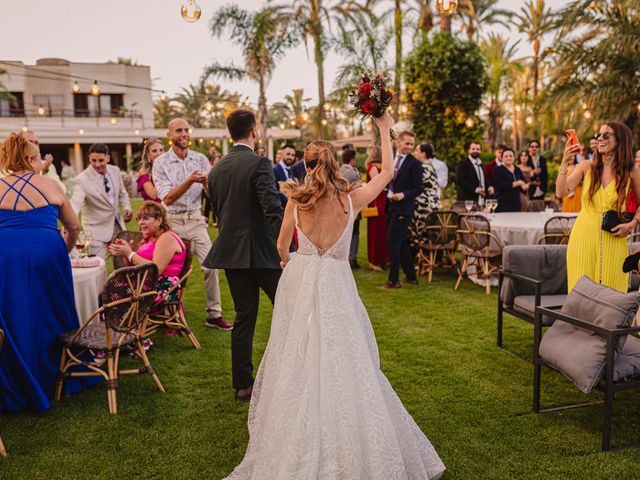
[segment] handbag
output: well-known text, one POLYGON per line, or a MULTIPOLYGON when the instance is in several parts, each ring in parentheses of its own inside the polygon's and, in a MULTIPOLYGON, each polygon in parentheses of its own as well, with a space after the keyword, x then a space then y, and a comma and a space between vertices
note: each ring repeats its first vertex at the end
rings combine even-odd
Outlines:
POLYGON ((361 212, 363 218, 367 218, 376 217, 380 214, 377 207, 367 207, 369 208, 364 208, 361 212))
POLYGON ((611 232, 614 228, 623 223, 627 223, 631 221, 635 216, 631 213, 627 212, 619 213, 614 210, 609 210, 604 212, 602 216, 601 229, 604 231, 611 232))

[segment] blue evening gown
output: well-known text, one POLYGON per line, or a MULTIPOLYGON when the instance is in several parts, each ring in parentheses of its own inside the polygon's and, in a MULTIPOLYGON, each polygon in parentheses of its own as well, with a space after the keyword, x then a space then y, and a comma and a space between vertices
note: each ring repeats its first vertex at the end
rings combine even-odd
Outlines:
MULTIPOLYGON (((16 211, 17 199, 12 210, 0 210, 0 327, 6 334, 5 344, 0 354, 0 412, 42 411, 51 407, 58 372, 61 353, 60 334, 79 327, 75 306, 71 266, 65 243, 58 229, 58 207, 51 204, 25 211, 16 211)), ((33 188, 46 200, 45 196, 29 182, 33 173, 24 175, 12 185, 4 179, 0 180, 15 192, 33 207, 22 193, 25 188, 33 188)), ((78 392, 84 385, 96 383, 100 379, 92 378, 77 378, 66 381, 66 393, 78 392)))

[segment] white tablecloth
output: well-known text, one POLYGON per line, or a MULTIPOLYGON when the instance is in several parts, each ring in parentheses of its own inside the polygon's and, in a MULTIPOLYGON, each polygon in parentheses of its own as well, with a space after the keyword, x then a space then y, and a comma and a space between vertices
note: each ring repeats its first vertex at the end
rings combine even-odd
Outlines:
POLYGON ((568 213, 554 212, 550 214, 543 212, 515 212, 511 213, 495 213, 487 216, 489 217, 491 229, 502 242, 504 246, 511 245, 531 245, 536 244, 544 232, 544 226, 547 220, 553 216, 576 216, 576 213, 568 213))
POLYGON ((97 267, 83 268, 72 268, 72 272, 74 285, 74 293, 77 313, 81 325, 98 307, 98 297, 106 281, 108 275, 106 265, 104 259, 98 257, 100 262, 97 267))

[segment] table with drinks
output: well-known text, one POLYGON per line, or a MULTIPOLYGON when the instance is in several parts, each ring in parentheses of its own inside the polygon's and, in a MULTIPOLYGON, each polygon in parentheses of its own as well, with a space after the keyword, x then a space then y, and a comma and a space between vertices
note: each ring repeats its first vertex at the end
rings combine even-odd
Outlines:
POLYGON ((71 254, 72 273, 74 286, 74 294, 77 313, 80 324, 90 317, 93 312, 99 307, 99 295, 108 277, 108 273, 105 260, 99 257, 91 256, 90 246, 91 242, 91 237, 82 231, 76 243, 76 247, 71 254))

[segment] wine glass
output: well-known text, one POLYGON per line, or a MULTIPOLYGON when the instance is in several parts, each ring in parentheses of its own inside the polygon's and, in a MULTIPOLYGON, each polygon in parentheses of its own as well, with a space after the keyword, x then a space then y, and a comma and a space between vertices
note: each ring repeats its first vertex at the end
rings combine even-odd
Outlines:
POLYGON ((498 200, 496 199, 492 199, 488 202, 490 202, 490 205, 491 213, 494 213, 498 205, 498 200))
POLYGON ((470 213, 474 206, 474 201, 472 200, 465 200, 465 209, 466 209, 468 213, 470 213))
POLYGON ((92 236, 90 232, 84 232, 85 244, 85 251, 87 256, 91 256, 91 250, 92 236))
POLYGON ((78 251, 81 255, 81 253, 84 249, 86 244, 86 237, 84 232, 80 231, 77 238, 75 243, 75 247, 78 251))

